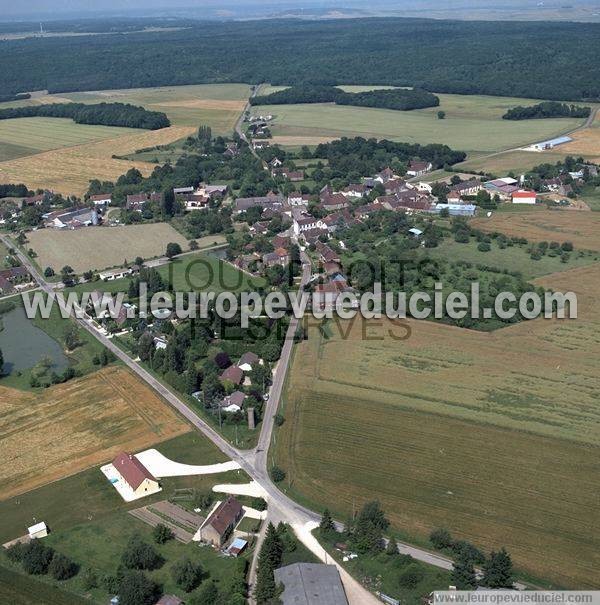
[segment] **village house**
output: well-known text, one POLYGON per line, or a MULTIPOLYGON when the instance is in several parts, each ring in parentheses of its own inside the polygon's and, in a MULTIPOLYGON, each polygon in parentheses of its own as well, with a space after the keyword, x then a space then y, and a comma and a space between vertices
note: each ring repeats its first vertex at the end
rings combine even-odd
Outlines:
POLYGON ((286 249, 282 248, 277 248, 272 252, 264 254, 262 259, 263 263, 266 267, 271 267, 277 265, 286 266, 290 261, 290 254, 286 249))
POLYGON ((321 261, 325 263, 333 262, 340 263, 341 260, 339 255, 328 245, 320 241, 318 241, 315 246, 316 250, 319 255, 321 261))
POLYGON ((220 548, 227 539, 244 514, 244 509, 237 499, 232 496, 230 496, 215 508, 198 530, 197 536, 200 541, 210 544, 216 548, 220 548))
POLYGON ((299 235, 299 239, 300 239, 307 245, 316 244, 323 235, 328 235, 328 230, 318 227, 304 231, 299 235))
POLYGON ((235 385, 240 385, 243 380, 243 371, 241 368, 232 365, 223 371, 220 376, 221 381, 227 381, 232 383, 235 385))
POLYGON ((394 179, 399 178, 395 174, 391 168, 387 167, 376 175, 373 180, 375 184, 378 182, 384 184, 388 181, 394 179))
POLYGON ((432 192, 432 185, 428 183, 422 182, 420 182, 415 185, 416 190, 422 193, 431 194, 432 192))
POLYGON ((363 184, 351 184, 346 187, 342 189, 340 193, 345 197, 354 198, 361 198, 367 195, 368 191, 366 186, 363 184))
POLYGON ((397 178, 387 181, 384 185, 384 189, 386 194, 393 194, 406 191, 414 188, 402 179, 397 178))
POLYGON ((31 283, 32 279, 28 269, 22 266, 9 268, 4 270, 0 270, 0 294, 5 295, 10 294, 17 290, 17 286, 25 285, 31 283))
POLYGON ((333 193, 333 194, 321 196, 320 206, 326 211, 329 212, 349 207, 350 204, 346 196, 341 193, 333 193))
POLYGON ((259 139, 255 139, 253 140, 252 141, 252 148, 255 150, 259 150, 267 148, 270 146, 268 141, 259 139))
POLYGON ((338 228, 351 226, 357 223, 357 221, 346 208, 345 210, 328 215, 321 220, 322 224, 327 228, 328 232, 332 233, 336 231, 338 228))
POLYGON ((246 396, 244 392, 240 391, 235 391, 227 396, 219 403, 219 407, 226 413, 233 413, 240 412, 243 408, 246 396))
POLYGON ((142 212, 145 205, 150 202, 154 202, 158 203, 162 202, 163 197, 162 193, 153 192, 152 194, 143 193, 127 195, 126 202, 126 209, 131 211, 142 212))
POLYGON ((411 161, 407 171, 407 175, 411 177, 419 177, 431 171, 433 167, 431 162, 421 161, 411 161))
POLYGON ((93 203, 96 207, 100 206, 102 207, 106 207, 110 205, 112 201, 112 197, 111 194, 99 194, 97 195, 93 195, 89 197, 89 202, 93 203))
POLYGON ((269 221, 258 221, 249 227, 249 230, 252 235, 266 235, 269 230, 269 221))
POLYGON ((158 491, 160 487, 158 481, 134 455, 122 452, 112 461, 112 465, 122 481, 129 487, 135 497, 140 497, 158 491))
POLYGON ((249 372, 252 371, 253 367, 257 365, 262 365, 263 361, 259 357, 258 355, 252 352, 245 352, 241 357, 237 365, 241 369, 245 372, 249 372))
POLYGON ((302 218, 298 219, 294 219, 293 224, 293 230, 295 235, 298 236, 302 233, 315 229, 323 229, 322 224, 320 220, 310 215, 307 215, 302 218))
POLYGON ((49 196, 47 192, 41 194, 37 194, 33 196, 26 197, 22 199, 22 207, 39 206, 43 204, 48 200, 49 196))
POLYGON ((461 193, 455 190, 451 190, 447 195, 446 198, 448 203, 453 204, 459 204, 462 202, 462 198, 461 193))
POLYGON ((356 209, 355 211, 357 215, 360 219, 365 219, 374 213, 379 212, 386 209, 381 203, 377 202, 372 202, 374 203, 367 204, 356 209))
POLYGON ((288 195, 288 204, 292 206, 307 206, 310 200, 310 194, 303 194, 299 192, 293 192, 288 195))

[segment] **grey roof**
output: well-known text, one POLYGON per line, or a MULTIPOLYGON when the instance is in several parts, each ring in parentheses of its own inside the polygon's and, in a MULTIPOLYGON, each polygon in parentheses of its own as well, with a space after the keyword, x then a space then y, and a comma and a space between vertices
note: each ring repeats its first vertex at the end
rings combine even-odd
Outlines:
POLYGON ((284 591, 280 597, 284 605, 348 605, 348 603, 337 568, 332 565, 305 563, 296 563, 274 570, 275 581, 284 585, 284 591))

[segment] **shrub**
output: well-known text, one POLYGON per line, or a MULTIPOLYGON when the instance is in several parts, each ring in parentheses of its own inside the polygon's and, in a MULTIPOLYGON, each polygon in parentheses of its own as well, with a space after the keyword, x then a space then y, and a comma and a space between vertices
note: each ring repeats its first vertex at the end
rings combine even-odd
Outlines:
POLYGON ((272 480, 276 483, 278 483, 284 480, 286 476, 286 474, 284 470, 277 466, 273 466, 270 473, 271 475, 272 480))
POLYGON ((453 540, 450 533, 444 529, 440 528, 431 532, 429 538, 434 547, 441 550, 449 547, 453 544, 453 540))
POLYGON ((20 543, 15 543, 6 550, 6 555, 9 560, 14 563, 21 563, 24 553, 24 545, 20 543))
POLYGON ((24 547, 23 554, 21 562, 24 570, 29 574, 36 575, 41 575, 46 574, 54 555, 54 550, 50 547, 43 545, 39 540, 35 539, 24 547))
POLYGON ((48 571, 53 578, 61 581, 66 580, 74 576, 78 573, 78 565, 66 556, 60 553, 55 553, 49 566, 48 571))
POLYGON ((416 564, 411 564, 400 574, 398 579, 399 585, 403 588, 414 589, 424 577, 424 573, 420 566, 416 564))
POLYGON ((119 596, 119 605, 153 605, 156 601, 160 593, 159 587, 141 571, 129 571, 124 573, 119 582, 118 592, 119 596))
POLYGON ((87 566, 83 571, 81 577, 84 590, 90 590, 98 586, 98 579, 97 575, 94 570, 87 566))
POLYGON ((149 544, 145 543, 138 534, 134 534, 130 539, 122 555, 121 560, 123 566, 129 569, 148 570, 156 569, 160 567, 164 561, 160 555, 149 544))
POLYGON ((165 525, 160 523, 154 527, 152 532, 154 541, 158 544, 163 544, 169 540, 173 539, 174 535, 173 531, 165 525))

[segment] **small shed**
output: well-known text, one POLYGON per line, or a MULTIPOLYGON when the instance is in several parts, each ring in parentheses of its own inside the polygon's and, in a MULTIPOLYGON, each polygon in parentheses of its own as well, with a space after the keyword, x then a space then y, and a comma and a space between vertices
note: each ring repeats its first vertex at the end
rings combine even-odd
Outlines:
POLYGON ((40 538, 48 536, 48 529, 46 524, 42 521, 28 528, 28 533, 30 538, 40 538))
POLYGON ((247 541, 240 538, 235 538, 232 542, 227 548, 225 552, 229 555, 235 557, 239 556, 243 552, 247 546, 247 541))

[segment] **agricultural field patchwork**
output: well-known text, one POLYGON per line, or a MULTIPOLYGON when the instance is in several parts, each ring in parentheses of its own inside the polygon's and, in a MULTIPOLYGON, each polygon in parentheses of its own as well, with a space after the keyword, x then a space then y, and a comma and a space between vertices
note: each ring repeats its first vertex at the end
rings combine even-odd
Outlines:
POLYGON ((41 394, 34 394, 0 386, 0 455, 4 462, 0 471, 0 492, 4 500, 106 461, 123 449, 137 451, 190 430, 188 424, 181 419, 147 386, 126 369, 110 367, 83 378, 75 379, 63 384, 50 387, 41 394))
MULTIPOLYGON (((179 243, 185 250, 188 246, 188 241, 170 225, 166 223, 154 223, 150 224, 91 228, 75 230, 65 230, 43 229, 28 233, 29 246, 38 254, 37 261, 42 268, 50 266, 57 272, 65 265, 69 265, 78 273, 92 269, 100 270, 108 267, 121 266, 127 261, 131 263, 138 256, 149 258, 164 255, 167 243, 172 242, 179 243)), ((215 241, 221 241, 218 237, 215 241)))
POLYGON ((132 161, 118 159, 112 156, 128 156, 141 149, 169 144, 193 134, 201 124, 210 125, 215 135, 231 133, 250 93, 250 86, 243 84, 216 84, 210 85, 184 86, 68 93, 44 96, 22 101, 0 104, 0 108, 54 102, 80 102, 85 103, 120 102, 143 106, 150 110, 166 112, 171 121, 172 127, 152 132, 133 129, 83 125, 57 118, 22 118, 0 122, 0 179, 4 182, 24 182, 31 188, 49 188, 64 194, 84 194, 91 179, 113 180, 132 167, 138 168, 145 176, 150 174, 155 165, 137 158, 132 161))
MULTIPOLYGON (((398 141, 425 144, 435 142, 449 145, 454 149, 470 152, 490 153, 523 145, 553 137, 576 128, 582 121, 574 119, 552 119, 512 122, 500 119, 506 110, 517 105, 534 104, 539 101, 509 98, 439 94, 440 107, 403 112, 383 109, 319 104, 275 105, 257 106, 252 109, 253 114, 271 114, 275 116, 271 129, 275 139, 282 144, 317 144, 325 138, 333 138, 357 136, 384 138, 398 141), (446 119, 439 120, 436 113, 441 110, 446 112, 446 119)), ((265 89, 261 94, 275 91, 265 89)))
POLYGON ((597 526, 598 491, 600 487, 600 412, 597 395, 600 389, 598 297, 600 293, 600 263, 546 276, 535 283, 561 291, 575 290, 579 296, 579 319, 567 321, 545 320, 524 323, 491 333, 474 332, 428 322, 409 321, 410 337, 402 341, 389 338, 387 330, 404 337, 406 330, 383 322, 341 324, 345 339, 332 321, 328 325, 329 339, 313 330, 296 351, 282 412, 286 420, 277 433, 275 451, 277 463, 288 473, 287 490, 307 503, 332 507, 342 518, 366 500, 380 499, 395 528, 408 536, 425 538, 432 529, 441 526, 487 550, 506 546, 519 569, 560 586, 597 587, 600 539, 597 526))
POLYGON ((573 243, 576 249, 600 251, 600 240, 597 235, 600 231, 600 216, 596 213, 571 210, 550 210, 543 207, 536 207, 524 212, 496 212, 489 218, 475 218, 470 222, 471 226, 486 232, 500 232, 512 237, 518 237, 525 238, 531 241, 556 241, 560 242, 569 241, 573 243))

